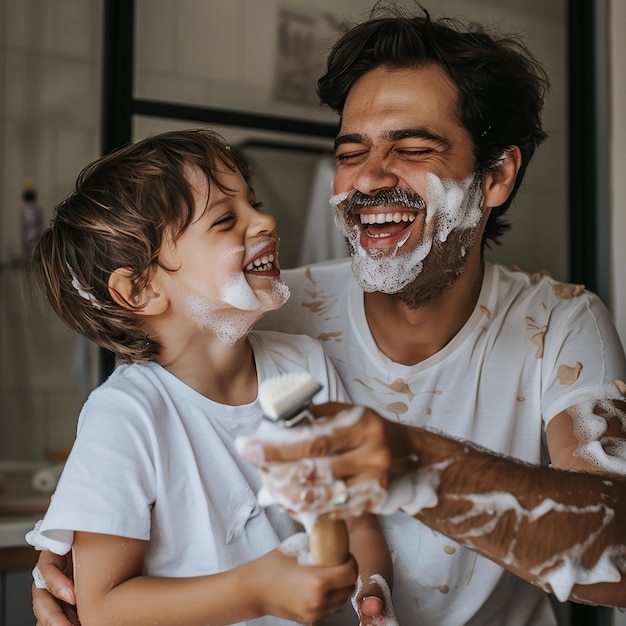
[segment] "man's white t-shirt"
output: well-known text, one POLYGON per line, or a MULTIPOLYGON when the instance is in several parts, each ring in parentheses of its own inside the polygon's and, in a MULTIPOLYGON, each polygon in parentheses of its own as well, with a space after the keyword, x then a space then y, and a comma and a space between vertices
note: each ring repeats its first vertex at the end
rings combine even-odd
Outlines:
MULTIPOLYGON (((156 363, 120 365, 106 382, 91 394, 80 414, 77 437, 48 510, 33 539, 41 546, 63 555, 70 549, 74 531, 109 534, 149 541, 144 573, 157 576, 188 577, 225 571, 262 556, 302 528, 276 507, 261 508, 256 502, 260 481, 255 469, 238 456, 233 442, 237 436, 252 434, 262 423, 262 410, 258 401, 240 406, 227 406, 216 403, 195 391, 156 363)), ((250 333, 259 381, 282 374, 305 371, 324 386, 314 401, 347 400, 341 383, 318 342, 308 337, 261 331, 250 333)), ((269 616, 245 623, 268 626, 291 623, 269 616)))
MULTIPOLYGON (((562 410, 585 399, 622 397, 616 382, 626 380, 624 353, 607 311, 598 298, 575 285, 564 285, 542 275, 531 276, 487 262, 482 289, 475 310, 461 330, 440 352, 414 366, 396 364, 379 351, 370 332, 364 311, 363 292, 353 278, 349 258, 282 272, 292 294, 286 305, 262 320, 262 325, 287 332, 304 333, 321 340, 354 404, 370 406, 391 420, 432 428, 456 438, 468 440, 490 450, 535 464, 548 462, 543 443, 545 425, 562 410)), ((394 604, 402 626, 545 626, 555 624, 545 593, 402 513, 380 518, 394 559, 394 604)))

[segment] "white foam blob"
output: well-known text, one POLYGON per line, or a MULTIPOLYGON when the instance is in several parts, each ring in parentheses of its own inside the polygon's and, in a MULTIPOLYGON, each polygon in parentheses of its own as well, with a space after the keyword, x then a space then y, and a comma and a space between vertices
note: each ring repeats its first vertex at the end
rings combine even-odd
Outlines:
MULTIPOLYGON (((226 274, 221 290, 221 298, 222 302, 240 310, 248 311, 258 309, 260 304, 251 286, 249 285, 243 272, 239 271, 226 274)), ((233 265, 233 260, 243 259, 246 249, 242 246, 227 251, 224 255, 224 266, 229 267, 233 265)))
POLYGON ((344 192, 337 194, 333 195, 329 200, 329 203, 333 206, 337 206, 342 202, 344 201, 351 195, 352 191, 346 191, 348 192, 344 192))
MULTIPOLYGON (((384 577, 378 574, 372 574, 369 579, 370 584, 376 584, 381 590, 383 596, 384 606, 382 614, 380 616, 373 618, 371 622, 372 626, 399 626, 395 613, 395 610, 393 605, 390 587, 384 577)), ((357 599, 363 587, 362 577, 358 575, 355 591, 351 599, 352 606, 356 614, 361 618, 361 616, 357 599)))
POLYGON ((438 505, 438 497, 437 492, 441 478, 441 474, 453 461, 448 460, 420 469, 415 472, 410 473, 393 480, 389 488, 386 500, 375 508, 375 513, 390 514, 400 510, 413 516, 425 508, 432 508, 438 505))
POLYGON ((301 565, 312 565, 314 564, 312 556, 309 550, 309 539, 307 533, 296 533, 282 542, 279 547, 280 552, 288 556, 297 558, 298 563, 301 565))
POLYGON ((607 430, 609 419, 619 419, 623 429, 626 430, 626 412, 618 409, 612 401, 608 399, 597 398, 576 404, 567 411, 573 419, 574 434, 579 444, 574 452, 575 456, 585 459, 595 470, 626 476, 626 442, 620 439, 604 436, 607 430), (598 407, 604 411, 603 415, 598 415, 593 411, 598 407))

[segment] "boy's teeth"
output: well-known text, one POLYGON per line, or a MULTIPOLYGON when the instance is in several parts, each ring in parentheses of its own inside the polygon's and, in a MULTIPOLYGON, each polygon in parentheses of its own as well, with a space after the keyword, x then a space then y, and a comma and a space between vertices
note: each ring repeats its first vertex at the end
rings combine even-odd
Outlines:
POLYGON ((246 267, 246 271, 251 271, 257 269, 261 269, 265 271, 273 268, 273 264, 275 260, 275 256, 272 252, 271 254, 261 256, 249 263, 246 267))
POLYGON ((395 222, 393 223, 407 222, 411 222, 415 221, 416 217, 414 213, 402 212, 388 212, 390 213, 367 214, 361 214, 360 219, 362 224, 381 224, 395 222))

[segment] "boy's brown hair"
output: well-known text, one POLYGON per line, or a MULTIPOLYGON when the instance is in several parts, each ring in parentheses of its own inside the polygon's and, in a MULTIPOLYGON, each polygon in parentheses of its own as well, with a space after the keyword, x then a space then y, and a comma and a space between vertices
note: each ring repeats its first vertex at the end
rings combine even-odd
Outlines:
POLYGON ((149 361, 159 352, 160 344, 142 329, 139 316, 114 300, 109 291, 108 280, 114 271, 121 268, 128 270, 133 288, 130 300, 148 284, 159 264, 159 252, 166 236, 176 240, 190 224, 194 215, 194 198, 187 176, 190 166, 206 177, 210 189, 214 185, 227 194, 233 191, 220 184, 216 177, 218 171, 225 168, 232 172, 239 170, 247 177, 248 171, 219 134, 207 129, 191 129, 163 133, 123 147, 93 162, 82 170, 71 195, 56 206, 51 224, 44 232, 35 250, 32 261, 33 272, 52 308, 67 326, 114 353, 122 362, 149 361))

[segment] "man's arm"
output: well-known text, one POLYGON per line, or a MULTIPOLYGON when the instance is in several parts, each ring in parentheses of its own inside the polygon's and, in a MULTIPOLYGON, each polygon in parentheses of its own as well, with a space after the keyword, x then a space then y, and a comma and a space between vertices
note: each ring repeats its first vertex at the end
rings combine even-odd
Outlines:
MULTIPOLYGON (((556 428, 565 422, 566 416, 559 416, 552 429, 551 448, 560 469, 533 466, 480 449, 466 442, 451 439, 438 433, 385 420, 366 408, 357 419, 344 417, 311 426, 308 434, 294 434, 300 439, 292 445, 260 443, 263 449, 254 448, 256 461, 270 474, 273 470, 271 461, 293 461, 303 457, 332 455, 333 474, 347 481, 352 500, 364 509, 385 510, 394 499, 428 526, 491 559, 523 578, 565 599, 602 605, 625 606, 626 602, 626 486, 625 478, 610 476, 606 468, 596 468, 596 474, 566 470, 585 469, 570 444, 566 455, 568 437, 555 437, 556 428), (386 504, 377 498, 367 502, 361 496, 365 482, 392 487, 386 504), (399 501, 393 487, 401 476, 405 478, 403 491, 399 501), (408 489, 406 477, 411 477, 408 489)), ((355 514, 351 501, 334 512, 335 516, 355 514)), ((319 415, 336 413, 338 407, 318 406, 319 415)), ((621 424, 612 421, 610 428, 621 433, 621 424)), ((619 452, 619 446, 613 444, 612 453, 619 452)), ((299 496, 306 497, 300 485, 299 496)))
POLYGON ((37 626, 80 626, 76 611, 74 588, 72 577, 72 564, 71 553, 60 556, 44 549, 40 554, 36 567, 36 582, 32 587, 32 603, 34 615, 37 619, 37 626), (36 585, 44 583, 46 587, 40 587, 36 585))
POLYGON ((500 564, 517 575, 555 594, 562 601, 568 599, 595 604, 618 606, 626 606, 626 530, 622 521, 626 518, 626 483, 623 479, 526 465, 429 432, 411 432, 413 448, 426 466, 446 462, 447 466, 441 471, 436 506, 423 509, 414 516, 429 526, 500 564))

